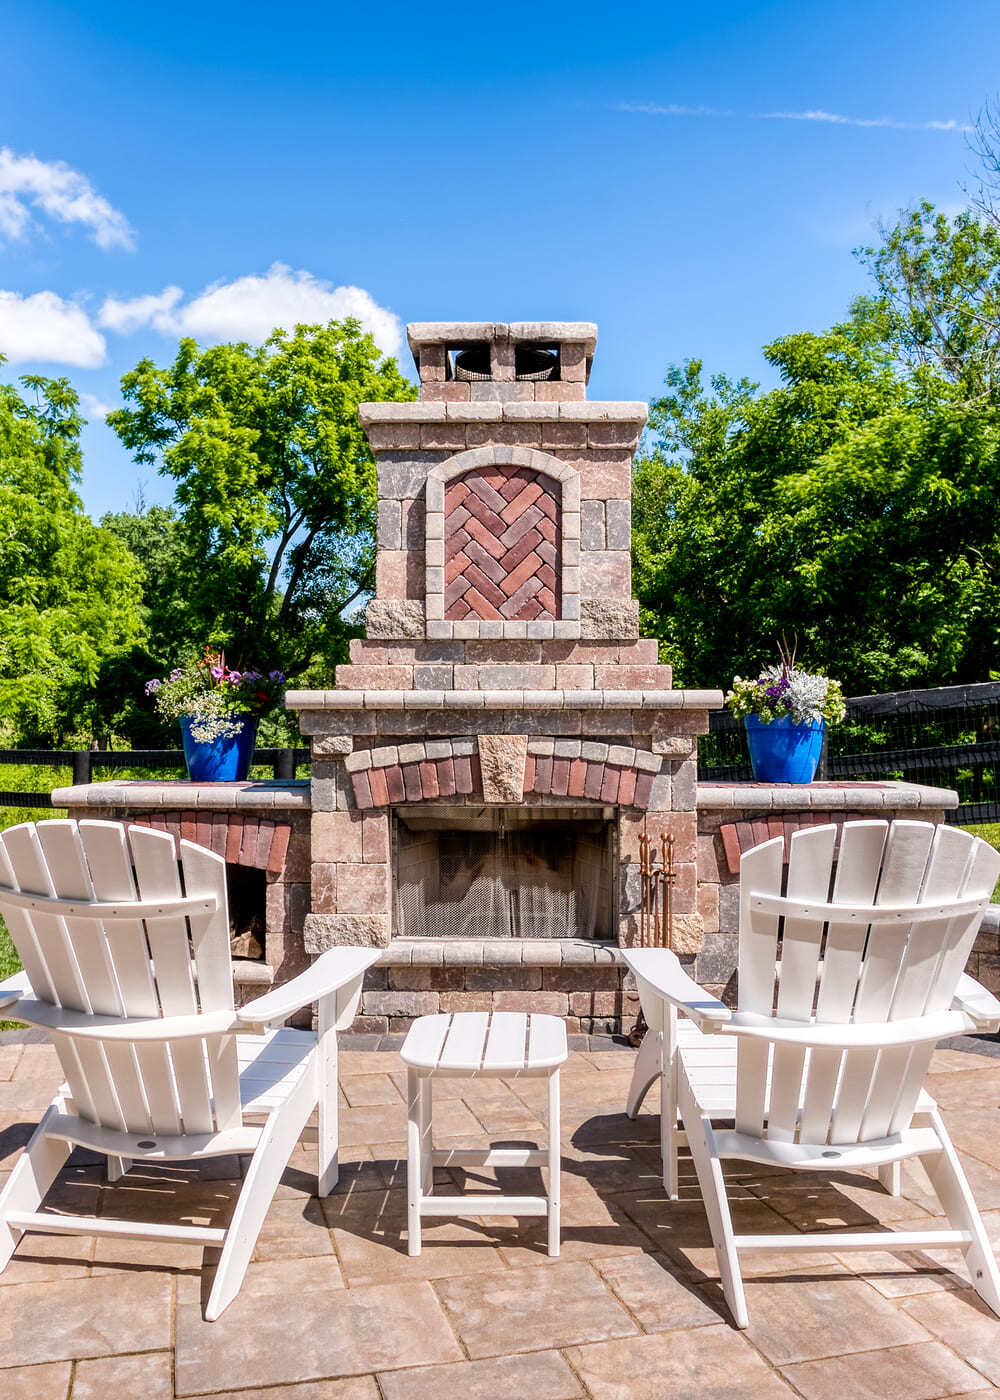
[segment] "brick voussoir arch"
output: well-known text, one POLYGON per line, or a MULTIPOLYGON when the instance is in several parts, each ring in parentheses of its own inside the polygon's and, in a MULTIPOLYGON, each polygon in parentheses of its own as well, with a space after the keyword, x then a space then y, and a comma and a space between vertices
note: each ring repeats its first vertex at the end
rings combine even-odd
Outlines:
MULTIPOLYGON (((344 761, 350 778, 356 807, 361 810, 456 796, 483 796, 483 783, 477 742, 473 737, 385 746, 353 752, 344 761)), ((644 750, 598 743, 545 739, 529 740, 525 764, 523 794, 547 795, 630 807, 644 811, 650 805, 655 775, 662 769, 662 758, 644 750)))
POLYGON ((461 627, 464 635, 525 636, 527 627, 547 629, 545 635, 578 635, 580 614, 579 558, 581 487, 578 470, 548 453, 532 448, 493 445, 466 450, 429 469, 426 486, 426 615, 428 622, 461 627), (446 541, 456 508, 468 516, 465 506, 455 506, 447 519, 446 498, 450 482, 492 468, 507 477, 514 489, 524 479, 523 492, 541 496, 538 509, 524 508, 524 496, 507 504, 518 513, 508 533, 520 536, 530 513, 538 517, 540 530, 548 532, 549 543, 541 539, 537 551, 550 554, 547 563, 519 557, 531 544, 504 540, 504 550, 492 548, 491 536, 499 543, 504 524, 488 524, 504 505, 493 485, 484 483, 466 498, 473 508, 479 563, 471 563, 461 554, 462 570, 447 565, 446 541), (522 591, 539 594, 537 605, 526 597, 524 610, 508 611, 508 605, 519 600, 509 595, 511 577, 522 591), (559 484, 557 490, 541 491, 534 476, 559 484), (446 583, 446 567, 458 574, 446 583))

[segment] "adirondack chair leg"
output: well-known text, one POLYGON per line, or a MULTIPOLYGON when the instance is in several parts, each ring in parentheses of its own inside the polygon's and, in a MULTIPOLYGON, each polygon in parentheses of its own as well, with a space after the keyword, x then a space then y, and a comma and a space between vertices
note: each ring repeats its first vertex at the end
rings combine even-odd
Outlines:
POLYGON ((548 1077, 548 1111, 547 1118, 548 1142, 548 1256, 557 1258, 560 1253, 560 1215, 561 1193, 560 1183, 561 1161, 559 1068, 548 1077))
POLYGON ((901 1193, 901 1185, 902 1163, 897 1161, 880 1166, 877 1170, 879 1182, 890 1195, 898 1197, 901 1193))
POLYGON ((408 1155, 407 1185, 408 1197, 407 1222, 409 1256, 414 1257, 421 1253, 421 1228, 420 1205, 423 1181, 423 1115, 424 1099, 419 1074, 412 1067, 407 1073, 408 1155))
POLYGON ((725 1297, 738 1328, 747 1328, 749 1319, 722 1165, 715 1148, 715 1139, 710 1118, 699 1110, 682 1066, 678 1064, 676 1073, 679 1106, 707 1214, 725 1297))
POLYGON ((643 1039, 637 1053, 632 1077, 628 1093, 626 1110, 628 1118, 634 1120, 637 1116, 644 1098, 661 1073, 661 1033, 650 1028, 643 1039))
POLYGON ((339 1107, 338 1044, 336 1026, 336 997, 323 997, 318 1004, 317 1084, 318 1108, 318 1196, 327 1196, 333 1191, 339 1180, 339 1107))
POLYGON ((261 1228, 286 1165, 316 1103, 315 1079, 312 1073, 305 1073, 286 1101, 268 1117, 249 1167, 228 1228, 205 1313, 206 1321, 215 1321, 238 1293, 261 1228))
POLYGON ((982 1299, 996 1314, 1000 1316, 1000 1271, 990 1241, 957 1154, 937 1109, 925 1115, 941 1140, 941 1151, 920 1158, 949 1220, 954 1228, 969 1231, 973 1237, 972 1243, 965 1247, 965 1258, 972 1286, 982 1299))
POLYGON ((58 1110, 54 1104, 46 1113, 33 1134, 0 1194, 0 1273, 4 1270, 24 1232, 18 1227, 6 1224, 7 1211, 36 1211, 72 1151, 71 1145, 63 1140, 47 1137, 45 1131, 47 1120, 58 1110))
POLYGON ((113 1184, 122 1178, 130 1170, 133 1159, 113 1156, 107 1156, 106 1161, 106 1176, 108 1183, 113 1184))

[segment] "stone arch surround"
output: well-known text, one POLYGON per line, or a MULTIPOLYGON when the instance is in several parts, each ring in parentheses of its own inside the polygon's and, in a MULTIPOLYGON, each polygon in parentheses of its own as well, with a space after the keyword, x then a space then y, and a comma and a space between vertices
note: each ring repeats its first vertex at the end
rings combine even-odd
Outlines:
POLYGON ((580 633, 580 517, 581 485, 578 470, 548 453, 532 448, 495 445, 469 449, 431 467, 426 486, 426 574, 425 603, 429 635, 440 626, 451 634, 475 638, 577 638, 580 633), (557 615, 540 616, 533 620, 469 617, 457 621, 446 620, 445 581, 445 502, 448 486, 459 477, 492 467, 522 470, 558 482, 561 506, 558 539, 558 577, 555 592, 558 597, 557 615))

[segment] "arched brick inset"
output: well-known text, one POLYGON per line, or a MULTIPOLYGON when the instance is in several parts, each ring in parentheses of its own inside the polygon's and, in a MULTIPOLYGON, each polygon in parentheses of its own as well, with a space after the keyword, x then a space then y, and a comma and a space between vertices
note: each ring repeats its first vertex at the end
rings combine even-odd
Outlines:
POLYGON ((167 832, 177 840, 185 839, 206 847, 223 857, 227 863, 264 870, 273 875, 279 875, 284 869, 291 835, 291 823, 277 822, 256 816, 182 811, 171 813, 130 816, 130 824, 144 826, 167 832))
POLYGON ((452 480, 446 487, 444 504, 445 550, 444 597, 445 619, 451 621, 473 618, 502 621, 557 620, 561 615, 561 485, 555 478, 521 466, 494 464, 488 467, 474 469, 452 480))

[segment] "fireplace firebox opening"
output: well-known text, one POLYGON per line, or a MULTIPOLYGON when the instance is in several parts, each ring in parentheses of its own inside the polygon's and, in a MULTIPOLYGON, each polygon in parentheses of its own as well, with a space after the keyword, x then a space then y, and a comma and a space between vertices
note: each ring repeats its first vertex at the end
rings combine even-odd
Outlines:
POLYGON ((226 871, 230 926, 230 945, 232 957, 261 960, 265 957, 267 879, 265 870, 227 862, 226 871))
POLYGON ((461 806, 414 807, 398 807, 393 812, 394 936, 426 938, 611 939, 616 936, 616 825, 613 808, 461 806))

